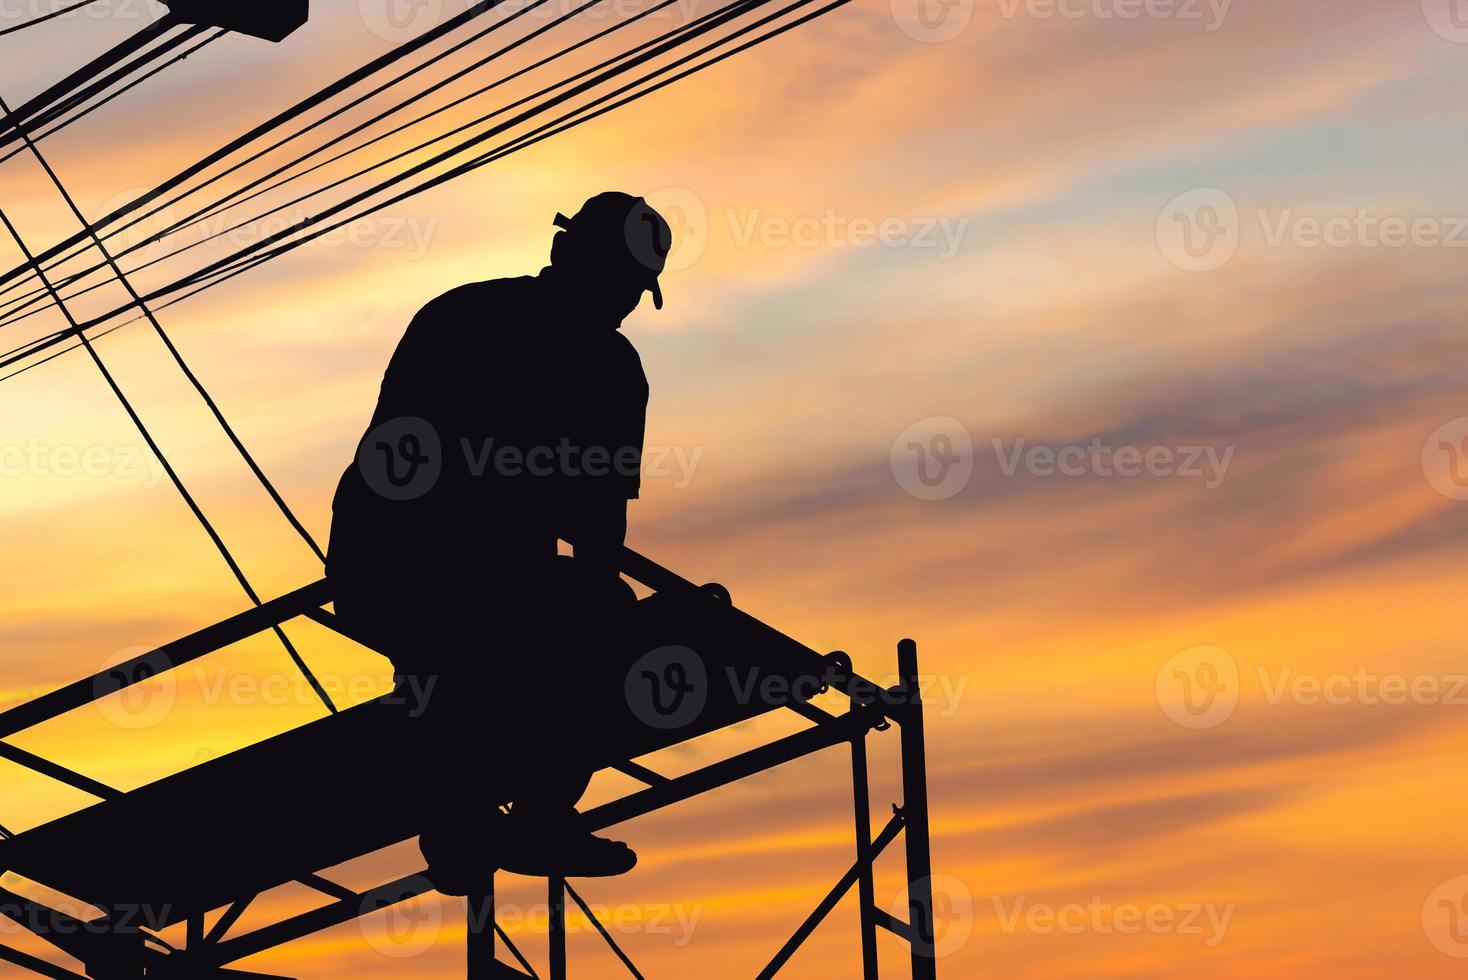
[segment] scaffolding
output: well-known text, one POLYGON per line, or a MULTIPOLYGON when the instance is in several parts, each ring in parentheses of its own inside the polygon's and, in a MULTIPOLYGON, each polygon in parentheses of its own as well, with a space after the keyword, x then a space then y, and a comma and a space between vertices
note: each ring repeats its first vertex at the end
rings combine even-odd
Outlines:
MULTIPOLYGON (((100 798, 96 805, 0 841, 0 870, 12 871, 102 910, 101 918, 85 920, 0 888, 5 915, 84 964, 80 974, 1 945, 0 958, 42 976, 104 980, 247 977, 229 964, 363 916, 372 915, 433 890, 422 871, 359 893, 320 875, 321 870, 412 836, 413 808, 376 807, 371 825, 344 836, 324 829, 354 802, 340 787, 390 779, 378 754, 358 751, 359 761, 301 757, 303 752, 351 746, 380 734, 381 698, 125 793, 0 740, 1 757, 100 798), (312 793, 308 772, 292 783, 289 759, 298 766, 347 765, 324 796, 308 802, 318 824, 260 823, 236 799, 211 819, 206 807, 228 787, 242 799, 271 797, 283 785, 312 793), (236 936, 230 931, 260 892, 294 881, 331 897, 330 904, 236 936), (211 884, 206 889, 147 847, 144 830, 175 837, 174 850, 211 884), (187 923, 184 946, 163 943, 156 927, 187 923), (250 844, 235 833, 248 825, 250 844)), ((845 653, 820 655, 735 608, 720 587, 696 585, 627 548, 622 571, 659 595, 673 595, 705 615, 733 617, 768 636, 769 644, 746 662, 777 666, 766 676, 802 677, 819 663, 820 683, 848 695, 849 710, 834 715, 805 698, 745 704, 639 748, 662 749, 739 720, 776 710, 791 709, 812 723, 808 728, 675 778, 664 777, 628 757, 606 765, 645 784, 644 788, 585 812, 590 829, 601 829, 643 816, 827 749, 845 747, 851 758, 855 860, 756 976, 773 978, 853 887, 858 895, 863 978, 878 977, 877 933, 883 928, 908 943, 914 980, 936 977, 923 720, 915 642, 897 644, 899 684, 885 689, 855 674, 845 653), (900 739, 903 798, 873 834, 866 738, 895 726, 900 739), (874 863, 900 836, 904 838, 909 902, 906 922, 876 905, 874 863)), ((0 714, 1 740, 301 616, 355 639, 329 611, 331 584, 324 579, 0 714)), ((539 976, 495 920, 493 876, 468 899, 467 978, 539 976), (502 943, 515 965, 496 958, 496 945, 502 943)), ((566 906, 569 897, 635 978, 643 976, 569 882, 555 877, 547 881, 549 980, 566 978, 566 906)))

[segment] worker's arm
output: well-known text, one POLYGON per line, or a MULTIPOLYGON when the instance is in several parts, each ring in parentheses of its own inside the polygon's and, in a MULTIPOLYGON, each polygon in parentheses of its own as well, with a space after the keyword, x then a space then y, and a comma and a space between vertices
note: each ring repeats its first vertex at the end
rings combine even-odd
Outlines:
POLYGON ((619 333, 606 338, 598 369, 601 373, 593 418, 581 420, 577 428, 587 433, 583 445, 602 451, 598 471, 587 470, 580 480, 571 521, 573 529, 569 535, 576 559, 594 576, 615 579, 620 573, 620 560, 627 529, 628 501, 640 493, 640 462, 643 449, 648 388, 637 350, 619 333))
POLYGON ((620 552, 624 544, 627 527, 627 500, 606 496, 598 496, 579 505, 565 536, 572 543, 575 557, 585 570, 597 577, 616 578, 620 571, 620 552))

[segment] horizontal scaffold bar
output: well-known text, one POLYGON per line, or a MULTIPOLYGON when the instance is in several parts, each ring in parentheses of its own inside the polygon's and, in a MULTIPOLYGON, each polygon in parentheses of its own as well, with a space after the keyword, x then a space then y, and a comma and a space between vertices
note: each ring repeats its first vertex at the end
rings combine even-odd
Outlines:
POLYGON ((303 614, 305 610, 329 602, 331 593, 329 583, 323 579, 217 623, 84 679, 65 686, 0 714, 0 738, 4 738, 218 650, 303 614))

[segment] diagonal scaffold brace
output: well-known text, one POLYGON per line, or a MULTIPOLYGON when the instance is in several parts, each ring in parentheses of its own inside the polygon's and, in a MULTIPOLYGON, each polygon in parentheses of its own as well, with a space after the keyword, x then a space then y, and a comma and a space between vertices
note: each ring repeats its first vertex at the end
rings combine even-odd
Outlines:
MULTIPOLYGON (((695 585, 630 550, 623 550, 623 572, 657 592, 675 592, 733 623, 748 618, 788 655, 831 666, 824 679, 851 701, 845 713, 830 714, 809 704, 785 705, 813 723, 796 732, 676 777, 667 777, 633 761, 608 766, 640 780, 645 787, 584 812, 587 829, 598 831, 663 810, 828 749, 843 748, 850 754, 853 778, 854 862, 759 974, 760 979, 775 977, 845 897, 855 891, 860 905, 862 977, 878 977, 875 934, 884 929, 909 945, 913 978, 936 977, 923 717, 915 642, 898 644, 899 684, 888 689, 856 675, 844 653, 821 656, 733 607, 721 587, 695 585), (867 768, 867 737, 895 728, 900 735, 903 797, 884 826, 872 835, 867 768), (875 905, 872 883, 873 863, 904 836, 908 899, 907 922, 875 905)), ((249 976, 230 968, 240 960, 426 895, 433 889, 423 871, 358 893, 322 876, 342 855, 330 850, 342 835, 342 824, 327 822, 308 840, 297 840, 301 827, 289 830, 293 858, 269 881, 246 879, 265 856, 287 846, 266 841, 242 863, 231 848, 202 869, 204 881, 245 875, 200 902, 169 893, 187 907, 168 921, 189 923, 183 947, 158 949, 150 931, 91 928, 81 943, 75 930, 49 924, 59 913, 32 900, 11 896, 7 905, 26 910, 23 924, 85 963, 91 976, 113 978, 187 977, 191 980, 249 976), (229 934, 259 891, 292 879, 329 897, 327 904, 235 935, 229 934), (211 908, 223 910, 207 930, 204 916, 211 908)), ((331 583, 322 581, 260 605, 122 665, 0 714, 0 737, 20 731, 302 616, 330 628, 331 583)), ((138 840, 127 810, 155 788, 147 787, 109 799, 80 814, 0 840, 0 865, 53 887, 46 868, 64 878, 68 854, 117 835, 138 840)), ((359 745, 374 701, 317 722, 282 738, 284 746, 262 771, 228 755, 170 778, 179 804, 237 779, 277 781, 284 775, 275 764, 300 755, 319 760, 322 748, 359 745)), ((493 875, 468 900, 468 932, 464 963, 468 979, 541 977, 496 920, 493 875), (514 964, 495 958, 500 945, 513 957, 514 964)), ((548 980, 565 980, 568 903, 574 906, 634 978, 643 976, 574 886, 559 878, 545 883, 552 915, 547 929, 548 980)), ((386 826, 380 833, 364 828, 363 846, 351 853, 367 854, 413 834, 386 826)), ((215 814, 203 840, 232 836, 233 802, 215 814)), ((348 785, 368 785, 377 764, 368 761, 323 799, 339 797, 348 785)), ((20 955, 0 957, 46 976, 80 976, 20 955)), ((55 888, 91 901, 85 881, 75 878, 76 889, 55 888)), ((388 796, 364 796, 378 805, 400 796, 389 788, 388 796)), ((144 876, 158 873, 155 863, 135 865, 144 876)), ((246 813, 245 824, 258 831, 262 821, 246 813)), ((82 879, 97 872, 86 858, 82 879)), ((333 755, 345 772, 351 759, 333 755)), ((310 782, 287 783, 298 792, 310 782)))

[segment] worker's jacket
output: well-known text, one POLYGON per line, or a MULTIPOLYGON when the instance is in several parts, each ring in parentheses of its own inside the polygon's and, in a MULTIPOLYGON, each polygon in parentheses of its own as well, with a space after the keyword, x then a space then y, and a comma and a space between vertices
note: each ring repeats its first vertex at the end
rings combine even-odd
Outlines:
POLYGON ((574 524, 580 510, 599 500, 636 498, 649 388, 636 350, 613 324, 588 323, 574 315, 575 303, 547 272, 535 277, 488 281, 459 287, 430 302, 412 321, 386 370, 375 415, 334 497, 328 571, 339 593, 371 602, 484 600, 511 591, 555 555, 557 537, 574 524))

